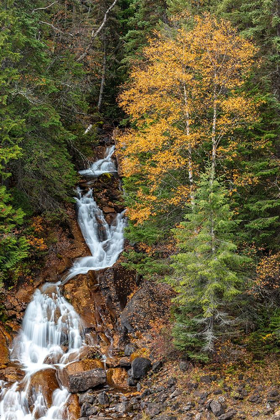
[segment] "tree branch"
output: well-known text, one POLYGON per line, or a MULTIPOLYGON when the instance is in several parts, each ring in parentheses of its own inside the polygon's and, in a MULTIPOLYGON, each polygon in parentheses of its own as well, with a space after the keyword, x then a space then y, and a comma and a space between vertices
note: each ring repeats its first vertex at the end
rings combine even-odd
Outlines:
POLYGON ((97 36, 104 26, 107 20, 107 17, 109 13, 113 8, 117 2, 117 0, 114 0, 114 1, 111 5, 107 10, 105 13, 103 20, 101 24, 97 30, 96 32, 92 31, 91 37, 94 39, 97 36))
POLYGON ((55 4, 59 2, 57 1, 55 1, 49 5, 45 7, 37 8, 32 10, 32 13, 36 12, 35 11, 48 9, 49 8, 55 4))
MULTIPOLYGON (((64 35, 64 32, 58 28, 56 27, 52 24, 44 21, 40 21, 41 24, 45 24, 51 27, 56 31, 60 33, 63 33, 64 35)), ((66 34, 69 35, 72 37, 73 37, 73 34, 69 33, 66 34)))
MULTIPOLYGON (((91 34, 91 39, 93 40, 100 32, 104 26, 107 20, 108 15, 113 8, 116 4, 118 0, 114 0, 113 2, 107 10, 104 15, 103 21, 102 22, 98 29, 95 31, 93 30, 91 34)), ((84 53, 77 59, 77 61, 81 61, 87 54, 89 50, 91 45, 89 45, 86 49, 84 53)))

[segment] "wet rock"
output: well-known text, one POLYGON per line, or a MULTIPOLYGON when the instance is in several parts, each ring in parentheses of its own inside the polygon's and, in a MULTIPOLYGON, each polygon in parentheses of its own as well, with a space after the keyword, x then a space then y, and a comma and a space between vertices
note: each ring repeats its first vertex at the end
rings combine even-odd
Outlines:
POLYGON ((133 360, 132 365, 132 370, 131 374, 132 378, 136 379, 140 379, 144 377, 148 372, 151 369, 152 365, 150 360, 146 358, 141 357, 137 357, 133 360))
POLYGON ((114 213, 115 211, 115 209, 111 207, 106 206, 102 208, 104 214, 105 213, 114 213))
POLYGON ((75 394, 71 394, 67 402, 67 410, 68 420, 76 420, 78 417, 79 419, 80 411, 79 397, 75 394))
POLYGON ((121 312, 125 307, 127 303, 128 296, 135 290, 136 286, 136 275, 134 271, 128 270, 119 263, 118 262, 112 267, 99 271, 97 275, 99 284, 102 292, 106 299, 106 304, 110 306, 111 310, 115 315, 115 321, 120 316, 121 312))
POLYGON ((222 404, 215 400, 212 400, 210 404, 210 408, 213 413, 216 417, 218 417, 224 413, 224 409, 222 405, 222 404))
POLYGON ((59 377, 63 385, 72 393, 82 392, 100 385, 104 385, 106 382, 106 372, 102 369, 95 368, 95 363, 91 360, 84 360, 79 362, 74 362, 68 365, 62 369, 59 373, 59 377))
POLYGON ((13 366, 13 365, 0 370, 0 378, 6 381, 7 382, 13 383, 22 380, 24 376, 24 371, 22 371, 17 365, 13 366))
POLYGON ((47 368, 49 369, 44 369, 34 373, 31 378, 29 384, 27 391, 27 397, 29 406, 32 406, 34 402, 33 396, 41 392, 43 395, 48 407, 51 407, 52 403, 52 397, 54 390, 58 389, 59 385, 56 376, 56 369, 47 368))

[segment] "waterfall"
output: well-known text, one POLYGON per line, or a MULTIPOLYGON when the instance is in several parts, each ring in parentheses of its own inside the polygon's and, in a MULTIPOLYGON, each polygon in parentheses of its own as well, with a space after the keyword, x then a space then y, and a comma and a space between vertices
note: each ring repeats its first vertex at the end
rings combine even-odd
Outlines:
POLYGON ((82 336, 83 328, 79 317, 72 307, 60 294, 58 285, 49 285, 50 293, 46 285, 44 294, 39 290, 35 291, 33 298, 28 307, 25 314, 21 331, 14 341, 11 356, 12 360, 19 361, 25 373, 25 377, 22 383, 17 382, 9 389, 2 386, 0 409, 0 418, 4 420, 28 420, 35 419, 54 420, 63 419, 65 402, 70 394, 65 388, 59 388, 54 391, 52 399, 52 406, 48 407, 46 401, 46 390, 40 389, 35 390, 30 388, 33 375, 40 370, 62 368, 68 361, 69 355, 78 352, 83 343, 82 336), (33 403, 30 409, 30 399, 33 403))
POLYGON ((117 214, 116 218, 113 224, 109 226, 104 217, 103 213, 97 205, 93 197, 92 190, 89 190, 89 192, 82 196, 80 191, 78 191, 80 197, 76 199, 78 208, 78 222, 85 240, 93 256, 84 257, 77 259, 74 263, 68 275, 64 281, 65 282, 79 274, 84 274, 91 270, 99 270, 113 265, 116 261, 123 248, 124 238, 123 234, 125 223, 124 212, 117 214))
POLYGON ((93 163, 91 167, 87 169, 79 171, 80 175, 91 176, 99 176, 105 173, 113 173, 117 172, 117 170, 114 162, 112 159, 115 150, 115 146, 110 146, 112 147, 107 148, 104 158, 97 161, 93 163))
MULTIPOLYGON (((93 192, 91 188, 85 195, 82 195, 81 190, 78 188, 78 197, 76 199, 78 210, 78 222, 83 235, 92 255, 80 258, 75 261, 67 276, 63 282, 64 283, 79 274, 84 274, 91 270, 98 270, 110 267, 116 262, 119 255, 123 251, 124 237, 124 231, 125 223, 124 212, 117 214, 115 220, 111 226, 108 225, 101 210, 97 205, 93 197, 93 192)), ((91 166, 91 168, 80 172, 82 174, 94 176, 98 176, 105 173, 113 173, 117 171, 112 156, 116 147, 112 146, 107 148, 104 159, 100 159, 91 166)))
MULTIPOLYGON (((1 390, 0 395, 0 420, 64 420, 68 418, 66 411, 66 402, 70 395, 67 389, 59 386, 52 392, 51 403, 48 403, 47 390, 41 385, 35 389, 31 384, 34 376, 42 371, 56 372, 56 370, 64 367, 68 362, 76 360, 83 345, 83 332, 82 321, 72 306, 61 296, 59 287, 62 283, 54 284, 49 283, 35 292, 33 298, 28 306, 24 317, 21 331, 15 339, 11 351, 11 359, 20 364, 25 373, 24 380, 14 383, 10 388, 4 382, 0 381, 1 390)), ((97 270, 112 266, 116 261, 123 248, 124 237, 123 232, 125 224, 124 212, 117 214, 114 222, 109 226, 94 199, 92 189, 84 194, 78 188, 78 198, 76 198, 78 209, 78 222, 85 240, 92 255, 77 259, 63 283, 77 275, 86 273, 90 270, 97 270)), ((107 148, 104 159, 99 159, 89 168, 79 172, 83 175, 96 177, 102 174, 116 172, 116 167, 112 157, 114 150, 114 146, 107 148)))

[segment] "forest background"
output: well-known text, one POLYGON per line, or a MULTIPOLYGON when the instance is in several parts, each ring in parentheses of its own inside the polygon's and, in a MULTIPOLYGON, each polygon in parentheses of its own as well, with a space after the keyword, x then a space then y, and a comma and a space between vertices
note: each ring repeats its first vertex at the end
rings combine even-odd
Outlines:
POLYGON ((148 281, 168 281, 176 291, 172 317, 174 344, 191 358, 205 361, 213 356, 222 342, 229 341, 244 345, 261 358, 268 351, 279 351, 280 330, 279 279, 280 260, 279 111, 280 89, 280 5, 278 0, 200 0, 132 0, 102 1, 94 0, 22 1, 1 0, 1 18, 0 167, 0 277, 3 291, 16 285, 21 277, 31 280, 34 268, 39 264, 51 243, 44 236, 44 227, 66 222, 65 202, 71 202, 77 177, 75 169, 85 163, 101 134, 114 132, 129 218, 126 235, 131 245, 125 255, 127 267, 134 269, 148 281))

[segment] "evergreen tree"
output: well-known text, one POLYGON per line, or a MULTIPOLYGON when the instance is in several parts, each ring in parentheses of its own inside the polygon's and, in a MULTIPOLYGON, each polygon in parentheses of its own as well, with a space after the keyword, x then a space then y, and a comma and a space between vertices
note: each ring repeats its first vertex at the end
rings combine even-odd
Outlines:
POLYGON ((4 280, 9 272, 16 269, 20 261, 28 256, 28 249, 29 247, 27 239, 22 235, 18 228, 23 222, 24 213, 20 210, 15 210, 10 203, 11 199, 4 186, 0 186, 0 287, 2 287, 4 280))
POLYGON ((127 22, 128 31, 123 37, 124 43, 124 49, 125 55, 124 62, 130 64, 142 58, 142 50, 147 44, 149 38, 153 35, 153 31, 158 28, 162 22, 167 22, 167 12, 166 14, 167 7, 166 0, 159 0, 155 1, 147 0, 131 0, 129 7, 130 16, 127 22))
POLYGON ((245 272, 246 264, 250 263, 250 259, 237 253, 237 248, 233 241, 233 236, 237 228, 237 224, 233 219, 233 213, 230 209, 226 191, 221 182, 212 179, 212 171, 208 171, 205 175, 202 175, 195 196, 194 205, 188 205, 188 212, 185 217, 186 221, 181 223, 174 231, 178 246, 179 253, 172 257, 174 273, 167 280, 174 288, 178 294, 175 300, 176 304, 174 333, 175 345, 179 348, 185 350, 190 357, 205 359, 209 353, 214 350, 214 341, 224 335, 236 321, 233 317, 233 310, 232 306, 236 304, 237 297, 246 287, 245 272))

